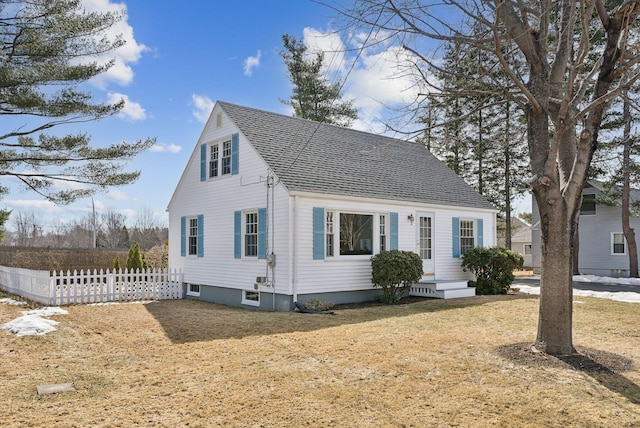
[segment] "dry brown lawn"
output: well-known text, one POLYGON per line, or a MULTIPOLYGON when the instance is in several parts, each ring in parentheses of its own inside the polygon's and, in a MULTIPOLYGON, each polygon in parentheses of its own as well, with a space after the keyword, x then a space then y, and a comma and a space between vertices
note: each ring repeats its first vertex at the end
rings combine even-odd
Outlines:
MULTIPOLYGON (((68 307, 69 314, 52 317, 60 322, 58 330, 43 336, 18 337, 0 330, 0 403, 0 426, 21 427, 186 427, 295 427, 477 427, 640 427, 640 348, 639 305, 592 298, 575 298, 574 340, 583 357, 559 359, 530 352, 527 345, 535 338, 538 297, 511 295, 448 300, 426 300, 404 305, 335 310, 335 315, 255 312, 195 301, 169 301, 140 304, 68 307), (37 395, 38 384, 72 383, 77 391, 50 395, 37 395)), ((21 315, 22 308, 0 304, 0 324, 21 315)))

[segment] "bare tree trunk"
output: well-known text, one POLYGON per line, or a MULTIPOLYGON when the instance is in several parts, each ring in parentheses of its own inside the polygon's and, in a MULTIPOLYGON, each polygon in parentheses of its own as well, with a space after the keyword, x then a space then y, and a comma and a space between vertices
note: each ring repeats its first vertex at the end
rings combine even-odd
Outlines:
POLYGON ((638 269, 638 259, 637 248, 634 229, 630 225, 630 165, 631 147, 632 143, 631 138, 631 123, 630 102, 625 92, 623 111, 624 126, 623 145, 623 183, 622 206, 622 227, 624 236, 628 247, 629 267, 629 276, 634 278, 639 276, 638 269))

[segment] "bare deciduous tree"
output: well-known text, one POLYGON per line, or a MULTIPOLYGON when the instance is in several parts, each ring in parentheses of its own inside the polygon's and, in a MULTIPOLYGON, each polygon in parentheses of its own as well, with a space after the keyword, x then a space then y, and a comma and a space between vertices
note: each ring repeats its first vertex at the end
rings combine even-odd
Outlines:
POLYGON ((512 0, 435 2, 416 0, 357 0, 350 9, 340 11, 357 23, 374 29, 387 38, 395 36, 416 59, 419 73, 430 83, 419 67, 438 66, 427 47, 433 41, 453 41, 488 52, 485 73, 476 80, 483 85, 466 90, 498 89, 525 113, 532 180, 531 187, 540 211, 542 268, 539 318, 536 346, 539 350, 556 355, 573 353, 572 330, 572 238, 576 229, 576 220, 588 168, 597 145, 601 122, 609 102, 640 77, 638 46, 629 42, 640 11, 640 0, 627 0, 615 5, 602 0, 525 2, 512 0), (492 71, 498 69, 508 77, 509 85, 495 80, 492 71), (525 63, 524 73, 513 65, 525 63), (595 46, 593 35, 604 41, 595 46))

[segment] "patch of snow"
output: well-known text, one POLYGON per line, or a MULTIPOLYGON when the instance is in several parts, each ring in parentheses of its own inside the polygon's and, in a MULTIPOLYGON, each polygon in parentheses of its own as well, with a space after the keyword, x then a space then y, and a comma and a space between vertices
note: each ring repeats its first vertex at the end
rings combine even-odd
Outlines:
POLYGON ((8 305, 23 306, 27 305, 27 302, 21 301, 17 301, 13 299, 7 298, 1 298, 0 301, 0 303, 3 303, 8 305))
POLYGON ((3 324, 0 328, 4 329, 18 336, 35 335, 42 335, 56 330, 55 326, 60 323, 43 317, 58 315, 65 315, 69 312, 58 307, 43 307, 27 311, 23 311, 23 315, 7 323, 3 324))
POLYGON ((618 278, 606 277, 591 275, 573 275, 573 280, 577 282, 589 282, 610 283, 629 285, 640 285, 640 278, 618 278))
MULTIPOLYGON (((573 293, 574 296, 582 296, 608 299, 618 301, 630 303, 640 303, 640 293, 630 292, 608 292, 604 291, 582 290, 574 288, 573 293)), ((540 294, 540 287, 533 287, 528 285, 513 283, 512 288, 518 288, 520 292, 527 294, 538 295, 540 294)))

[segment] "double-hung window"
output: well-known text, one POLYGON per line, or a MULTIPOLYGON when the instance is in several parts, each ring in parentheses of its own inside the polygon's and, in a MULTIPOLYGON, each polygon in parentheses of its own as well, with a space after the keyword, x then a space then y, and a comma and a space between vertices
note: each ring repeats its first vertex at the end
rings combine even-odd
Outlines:
POLYGON ((626 244, 625 239, 623 233, 615 233, 615 232, 611 234, 611 255, 622 255, 626 254, 626 244))
POLYGON ((332 211, 327 211, 326 214, 326 256, 330 257, 334 256, 334 220, 333 222, 334 214, 332 211))
POLYGON ((182 257, 191 256, 204 257, 204 215, 198 215, 196 216, 182 216, 180 220, 181 239, 180 246, 180 254, 182 257))
POLYGON ((386 215, 380 215, 379 218, 379 251, 382 252, 386 250, 387 248, 387 226, 386 215))
POLYGON ((232 144, 230 140, 220 143, 210 144, 209 163, 209 178, 214 178, 220 176, 229 175, 232 171, 231 167, 232 161, 232 144))
POLYGON ((218 177, 219 167, 219 148, 217 144, 211 145, 210 154, 210 159, 209 178, 218 177))
POLYGON ((258 253, 258 212, 249 212, 245 214, 245 257, 257 257, 258 253))
POLYGON ((468 220, 460 219, 460 254, 463 255, 470 249, 474 248, 475 244, 475 233, 474 220, 468 220))
POLYGON ((197 217, 193 217, 188 219, 189 223, 188 232, 188 255, 198 255, 198 221, 197 217))
POLYGON ((231 174, 231 158, 232 154, 231 145, 231 140, 222 143, 222 147, 221 172, 222 175, 226 175, 231 174))

